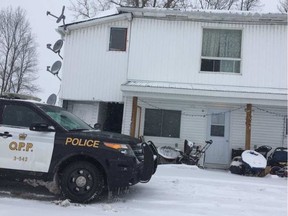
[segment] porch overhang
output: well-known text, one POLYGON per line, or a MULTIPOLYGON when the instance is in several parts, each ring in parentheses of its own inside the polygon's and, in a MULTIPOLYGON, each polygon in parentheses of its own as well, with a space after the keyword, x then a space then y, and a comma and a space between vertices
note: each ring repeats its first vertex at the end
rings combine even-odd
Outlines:
POLYGON ((121 85, 121 89, 124 96, 165 99, 178 100, 201 102, 214 103, 221 103, 244 104, 253 104, 275 106, 287 106, 287 89, 263 88, 259 88, 239 86, 219 86, 213 85, 191 84, 170 83, 166 82, 140 81, 129 81, 121 85))

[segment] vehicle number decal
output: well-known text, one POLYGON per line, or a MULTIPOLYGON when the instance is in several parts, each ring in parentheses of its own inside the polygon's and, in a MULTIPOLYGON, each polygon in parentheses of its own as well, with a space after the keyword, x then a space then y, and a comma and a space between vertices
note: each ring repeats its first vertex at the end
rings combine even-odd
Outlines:
POLYGON ((16 161, 20 161, 27 162, 28 161, 28 157, 23 157, 19 156, 21 157, 14 156, 13 160, 16 161))

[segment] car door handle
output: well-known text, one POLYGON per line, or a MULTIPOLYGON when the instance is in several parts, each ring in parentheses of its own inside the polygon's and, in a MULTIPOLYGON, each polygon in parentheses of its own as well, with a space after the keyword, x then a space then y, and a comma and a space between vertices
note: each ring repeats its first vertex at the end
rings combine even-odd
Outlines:
POLYGON ((8 132, 3 132, 5 133, 0 133, 0 137, 1 136, 4 138, 13 137, 11 136, 13 135, 8 132))

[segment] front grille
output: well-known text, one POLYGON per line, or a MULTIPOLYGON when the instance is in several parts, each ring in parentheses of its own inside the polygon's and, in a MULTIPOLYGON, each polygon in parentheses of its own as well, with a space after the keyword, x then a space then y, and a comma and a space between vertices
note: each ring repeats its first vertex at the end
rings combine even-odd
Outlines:
POLYGON ((131 147, 135 155, 140 162, 143 161, 144 161, 144 155, 142 147, 142 143, 139 143, 135 145, 131 145, 131 147))

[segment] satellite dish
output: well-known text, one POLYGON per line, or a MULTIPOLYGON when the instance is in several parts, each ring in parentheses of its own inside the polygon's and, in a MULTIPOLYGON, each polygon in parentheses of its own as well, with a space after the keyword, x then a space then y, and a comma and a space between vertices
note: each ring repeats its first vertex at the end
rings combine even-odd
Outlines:
POLYGON ((57 19, 56 22, 57 23, 61 22, 62 19, 63 22, 64 30, 66 30, 65 18, 66 18, 64 14, 65 9, 65 5, 64 7, 63 5, 61 15, 59 17, 54 15, 49 11, 46 12, 47 17, 49 15, 57 19))
POLYGON ((53 51, 56 53, 60 52, 61 49, 63 45, 63 41, 64 40, 60 39, 56 41, 53 47, 53 51))
POLYGON ((56 101, 57 101, 57 97, 56 94, 51 94, 48 98, 46 103, 50 105, 55 105, 56 101))
POLYGON ((53 67, 47 66, 47 71, 48 71, 52 74, 57 76, 60 81, 61 81, 60 76, 59 78, 58 74, 60 70, 62 65, 61 61, 57 61, 51 66, 53 67))
POLYGON ((64 42, 62 41, 64 40, 61 39, 57 40, 53 46, 53 48, 51 48, 52 44, 47 44, 47 48, 51 50, 55 53, 57 53, 60 58, 62 59, 64 58, 60 55, 60 51, 62 47, 64 42))
POLYGON ((57 61, 52 65, 51 70, 50 72, 54 75, 58 74, 62 66, 62 65, 61 61, 57 61))

